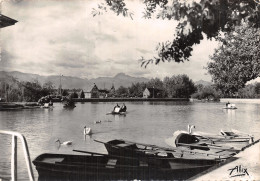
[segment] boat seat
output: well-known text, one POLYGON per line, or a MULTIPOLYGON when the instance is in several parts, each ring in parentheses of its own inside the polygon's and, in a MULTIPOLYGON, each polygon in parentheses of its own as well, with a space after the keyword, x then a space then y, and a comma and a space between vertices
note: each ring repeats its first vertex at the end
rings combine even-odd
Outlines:
POLYGON ((115 168, 117 161, 117 159, 109 159, 107 163, 106 168, 115 168))
POLYGON ((127 147, 136 145, 133 143, 122 143, 120 144, 115 145, 121 147, 127 147))

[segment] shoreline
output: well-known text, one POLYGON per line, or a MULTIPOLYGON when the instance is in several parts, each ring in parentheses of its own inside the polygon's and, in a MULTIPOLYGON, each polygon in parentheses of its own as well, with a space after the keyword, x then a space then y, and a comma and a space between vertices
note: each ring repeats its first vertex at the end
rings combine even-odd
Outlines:
POLYGON ((167 102, 172 101, 189 101, 189 98, 74 98, 73 100, 76 102, 148 102, 163 101, 167 102))

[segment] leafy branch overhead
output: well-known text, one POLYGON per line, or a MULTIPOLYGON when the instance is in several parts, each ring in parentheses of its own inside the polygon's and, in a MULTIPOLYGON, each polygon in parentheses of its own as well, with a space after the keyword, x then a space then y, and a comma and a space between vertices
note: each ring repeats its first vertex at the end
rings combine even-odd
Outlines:
MULTIPOLYGON (((144 18, 151 19, 154 14, 156 18, 161 19, 175 20, 179 22, 177 26, 175 38, 170 41, 159 43, 156 49, 157 53, 157 56, 149 60, 142 58, 142 65, 146 66, 153 61, 156 65, 160 62, 170 61, 181 62, 188 61, 192 51, 192 46, 195 44, 199 44, 203 37, 203 32, 209 38, 217 37, 220 31, 227 32, 233 30, 235 25, 239 25, 242 21, 247 21, 252 27, 259 28, 260 22, 260 4, 253 0, 202 0, 198 3, 194 1, 176 0, 142 0, 145 5, 144 14, 144 18)), ((115 12, 118 15, 129 16, 132 18, 133 13, 129 13, 124 0, 104 0, 111 11, 115 12)), ((99 5, 98 9, 102 11, 107 10, 107 8, 104 9, 104 3, 103 6, 99 5)), ((97 15, 98 10, 92 11, 93 16, 97 15)))
POLYGON ((118 15, 122 14, 122 15, 126 17, 129 16, 132 20, 133 18, 133 13, 128 11, 129 10, 125 7, 126 5, 123 0, 105 0, 106 4, 103 3, 99 4, 97 9, 93 8, 92 11, 92 13, 93 17, 97 15, 102 15, 102 14, 107 12, 108 8, 109 9, 114 12, 118 15))

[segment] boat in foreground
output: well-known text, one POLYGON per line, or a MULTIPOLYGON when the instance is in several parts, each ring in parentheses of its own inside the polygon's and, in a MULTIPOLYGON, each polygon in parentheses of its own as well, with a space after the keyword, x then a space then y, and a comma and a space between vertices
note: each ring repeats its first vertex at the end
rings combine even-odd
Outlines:
POLYGON ((52 154, 46 153, 38 156, 33 162, 39 174, 39 181, 48 180, 48 181, 65 180, 73 180, 77 181, 82 180, 132 180, 136 179, 141 180, 180 180, 187 179, 217 164, 218 162, 211 160, 205 160, 201 159, 193 160, 177 158, 167 158, 144 160, 131 157, 123 157, 112 155, 108 155, 89 152, 82 151, 85 155, 52 154))

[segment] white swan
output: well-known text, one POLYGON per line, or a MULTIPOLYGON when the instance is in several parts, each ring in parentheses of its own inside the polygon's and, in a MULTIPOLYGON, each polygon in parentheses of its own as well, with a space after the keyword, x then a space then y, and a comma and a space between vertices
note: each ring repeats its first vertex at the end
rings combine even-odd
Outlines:
POLYGON ((85 125, 84 130, 84 135, 88 135, 92 134, 92 129, 91 128, 87 128, 85 125))
POLYGON ((193 127, 195 130, 195 126, 193 125, 188 125, 188 132, 189 134, 193 134, 193 127))
POLYGON ((68 141, 62 142, 58 139, 54 142, 57 142, 61 145, 72 145, 72 141, 68 141))

